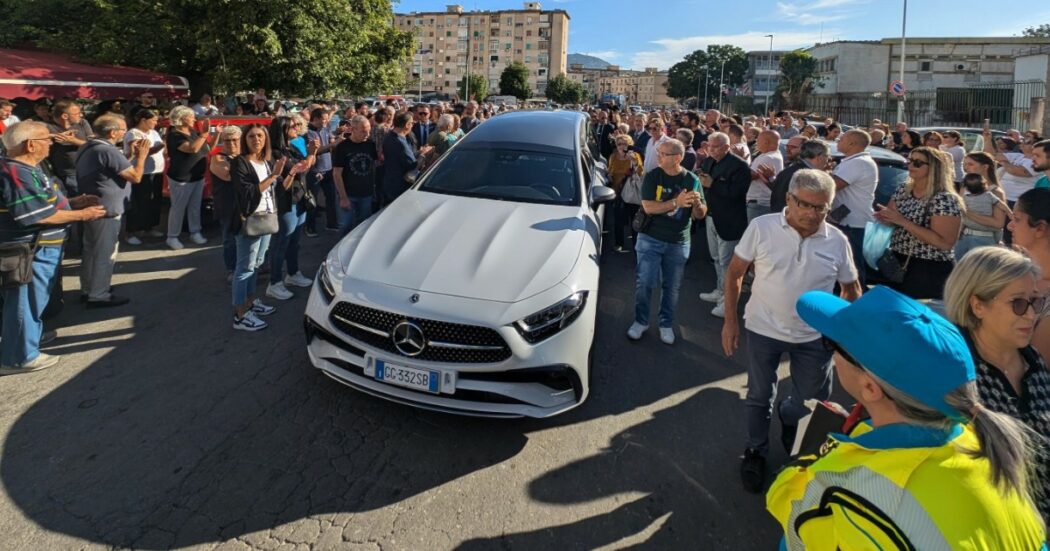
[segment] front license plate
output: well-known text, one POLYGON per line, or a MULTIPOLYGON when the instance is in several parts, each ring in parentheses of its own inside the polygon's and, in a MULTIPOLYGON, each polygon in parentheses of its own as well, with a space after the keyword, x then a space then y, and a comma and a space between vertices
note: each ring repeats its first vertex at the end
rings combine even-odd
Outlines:
POLYGON ((375 379, 387 383, 432 393, 438 393, 440 388, 440 374, 435 371, 425 370, 389 364, 381 360, 376 360, 375 369, 375 379))

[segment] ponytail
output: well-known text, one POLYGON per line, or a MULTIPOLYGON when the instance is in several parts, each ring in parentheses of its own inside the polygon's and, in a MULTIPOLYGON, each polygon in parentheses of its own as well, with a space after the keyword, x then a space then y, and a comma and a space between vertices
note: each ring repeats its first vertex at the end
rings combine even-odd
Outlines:
POLYGON ((1026 425, 1008 415, 990 410, 979 404, 975 383, 971 382, 948 394, 945 399, 948 404, 962 412, 971 411, 971 424, 979 443, 979 449, 966 451, 973 457, 986 458, 989 462, 993 483, 999 488, 1024 494, 1031 468, 1034 464, 1034 445, 1041 437, 1026 425))

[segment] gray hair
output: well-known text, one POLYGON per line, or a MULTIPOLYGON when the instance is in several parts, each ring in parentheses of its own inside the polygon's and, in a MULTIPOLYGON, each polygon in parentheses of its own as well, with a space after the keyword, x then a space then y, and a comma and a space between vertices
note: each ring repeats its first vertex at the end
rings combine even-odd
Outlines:
POLYGON ((180 105, 173 108, 169 113, 168 117, 174 127, 183 126, 185 120, 190 117, 195 117, 195 112, 187 106, 180 105))
POLYGON ((360 127, 364 123, 368 123, 368 118, 362 115, 354 115, 350 120, 350 125, 353 127, 360 127))
POLYGON ((991 301, 1005 288, 1015 280, 1028 276, 1038 281, 1041 276, 1041 268, 1025 255, 1007 248, 994 246, 986 246, 973 249, 960 260, 946 281, 944 292, 946 318, 960 327, 972 331, 977 329, 981 322, 974 313, 971 307, 971 296, 983 302, 991 301))
POLYGON ((626 123, 621 123, 617 125, 617 128, 621 133, 625 134, 630 132, 630 126, 626 123))
POLYGON ((121 121, 118 117, 112 116, 102 116, 95 121, 93 130, 97 136, 105 138, 112 132, 121 130, 121 121))
POLYGON ((830 150, 827 144, 820 140, 807 140, 800 145, 800 158, 810 160, 814 159, 819 156, 830 154, 830 150))
POLYGON ((436 127, 438 131, 448 131, 454 127, 455 120, 451 114, 443 114, 438 119, 436 127))
POLYGON ((708 136, 708 142, 716 142, 721 144, 726 145, 730 144, 730 140, 728 135, 722 132, 714 132, 708 136))
POLYGON ((240 140, 242 135, 242 131, 240 127, 235 125, 230 125, 224 127, 220 135, 220 141, 222 140, 233 139, 240 140))
POLYGON ((689 129, 685 128, 681 128, 676 131, 675 135, 677 139, 685 144, 691 144, 694 138, 694 133, 689 129))
POLYGON ((812 192, 826 195, 830 204, 834 199, 836 186, 834 181, 830 175, 823 171, 812 169, 803 169, 796 172, 793 176, 789 184, 789 193, 793 193, 800 189, 812 192))
POLYGON ((27 120, 15 124, 8 128, 2 136, 2 142, 4 146, 9 152, 33 137, 42 129, 45 135, 50 133, 46 124, 37 121, 27 120))
MULTIPOLYGON (((1030 501, 1031 497, 1026 489, 1035 461, 1034 444, 1043 441, 1043 437, 1021 422, 1005 414, 993 411, 981 405, 976 382, 970 381, 945 395, 944 402, 968 419, 978 439, 978 450, 963 450, 972 457, 989 460, 992 481, 998 488, 1014 492, 1030 501)), ((885 382, 869 371, 868 375, 875 381, 894 404, 899 414, 913 424, 947 430, 955 423, 942 412, 931 408, 885 382)))
POLYGON ((658 145, 663 146, 668 146, 674 149, 674 154, 685 154, 685 147, 682 141, 678 139, 674 138, 670 138, 658 145))

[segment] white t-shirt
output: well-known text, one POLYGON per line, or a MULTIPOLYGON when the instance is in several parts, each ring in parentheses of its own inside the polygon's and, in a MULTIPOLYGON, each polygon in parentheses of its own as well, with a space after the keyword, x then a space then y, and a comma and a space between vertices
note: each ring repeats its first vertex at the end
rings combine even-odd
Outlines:
MULTIPOLYGON (((258 206, 253 213, 272 213, 276 212, 273 191, 273 184, 263 193, 258 206)), ((266 162, 256 161, 250 161, 258 177, 260 182, 269 177, 270 173, 269 167, 266 162)))
MULTIPOLYGON (((753 172, 760 166, 770 167, 773 171, 773 175, 769 180, 770 184, 777 174, 783 170, 784 166, 784 160, 779 150, 760 154, 752 160, 750 167, 753 172)), ((761 180, 757 179, 753 179, 747 192, 746 199, 748 202, 755 201, 760 205, 768 207, 770 204, 770 200, 772 192, 771 188, 761 180)))
POLYGON ((1038 179, 1039 175, 1034 169, 1032 160, 1027 158, 1023 153, 1011 152, 1013 153, 1005 153, 1006 160, 1013 165, 1025 168, 1031 176, 1015 176, 1009 173, 1004 169, 1000 169, 1000 184, 1008 201, 1015 201, 1024 193, 1034 188, 1035 184, 1038 179))
MULTIPOLYGON (((150 140, 151 144, 151 148, 163 142, 162 138, 156 130, 150 130, 147 134, 136 128, 132 128, 125 134, 124 141, 124 153, 131 158, 131 146, 132 142, 146 138, 150 140)), ((155 174, 164 172, 166 166, 163 148, 155 153, 147 157, 144 166, 144 174, 155 174)))
POLYGON ((745 142, 742 141, 737 143, 730 146, 730 153, 731 153, 742 159, 749 164, 751 163, 751 155, 750 150, 745 142))
POLYGON ((15 124, 17 124, 21 120, 16 116, 12 114, 8 116, 8 118, 3 121, 5 126, 9 128, 15 124))
POLYGON ((963 168, 963 163, 966 153, 965 149, 960 145, 949 147, 941 147, 942 151, 948 153, 952 158, 954 162, 954 182, 961 182, 965 174, 963 168))
POLYGON ((819 333, 799 318, 795 306, 800 296, 811 289, 832 292, 836 282, 844 284, 857 281, 858 277, 854 265, 848 240, 840 230, 829 224, 822 224, 816 233, 804 239, 786 220, 786 216, 781 212, 756 217, 748 226, 733 253, 744 261, 754 263, 755 278, 751 286, 751 297, 745 308, 745 328, 766 337, 789 343, 803 343, 815 340, 820 337, 819 333))
POLYGON ((834 175, 847 182, 848 186, 837 191, 835 197, 832 208, 836 208, 844 204, 851 212, 841 221, 840 225, 857 228, 864 228, 867 222, 873 221, 873 204, 878 181, 878 167, 868 152, 862 152, 842 159, 833 172, 834 175))
POLYGON ((643 163, 645 174, 659 166, 659 157, 657 149, 658 146, 668 140, 670 138, 665 134, 655 140, 651 138, 647 143, 645 151, 645 157, 643 163))
POLYGON ((206 117, 217 116, 221 114, 218 108, 214 104, 206 107, 199 103, 194 105, 193 109, 197 117, 206 117))

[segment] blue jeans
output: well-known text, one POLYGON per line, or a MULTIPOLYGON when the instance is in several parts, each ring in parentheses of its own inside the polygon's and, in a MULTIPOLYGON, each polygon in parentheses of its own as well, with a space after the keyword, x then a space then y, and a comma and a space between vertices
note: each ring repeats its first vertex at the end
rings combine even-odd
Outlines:
POLYGON ((756 218, 763 215, 770 214, 771 210, 769 205, 762 205, 756 202, 748 202, 746 205, 746 214, 748 222, 749 223, 756 218))
MULTIPOLYGON (((325 200, 325 219, 327 227, 337 227, 337 217, 338 197, 335 191, 334 178, 331 171, 321 173, 311 172, 307 174, 308 189, 317 197, 318 190, 323 192, 325 200), (320 173, 321 177, 317 178, 320 173)), ((317 208, 306 214, 306 226, 309 230, 316 231, 316 226, 317 208)))
POLYGON ((339 224, 338 224, 341 237, 346 235, 362 222, 370 217, 372 213, 372 206, 373 198, 370 196, 366 197, 348 197, 350 204, 350 209, 339 208, 338 218, 339 224))
POLYGON ((290 211, 279 215, 279 232, 272 236, 270 246, 270 273, 269 277, 271 282, 282 282, 285 274, 282 270, 287 262, 287 275, 293 275, 299 272, 298 258, 300 237, 302 232, 301 228, 306 219, 306 213, 299 213, 297 205, 292 204, 290 211))
POLYGON ((716 275, 716 289, 720 290, 724 290, 724 276, 733 256, 735 248, 740 240, 727 241, 718 236, 712 216, 708 215, 705 220, 706 233, 708 248, 714 264, 716 275))
POLYGON ((271 239, 270 235, 255 237, 249 237, 240 232, 235 237, 237 255, 234 280, 232 285, 233 301, 233 307, 238 308, 247 303, 249 297, 254 296, 256 287, 256 270, 262 263, 271 239))
POLYGON ((962 234, 957 241, 954 249, 954 253, 956 261, 961 260, 963 256, 971 250, 978 247, 987 246, 993 246, 997 245, 998 241, 995 236, 982 236, 962 234))
POLYGON ((635 248, 637 259, 637 271, 635 321, 643 325, 649 326, 650 305, 652 294, 658 283, 662 284, 661 302, 659 313, 659 326, 664 329, 673 327, 674 315, 685 264, 690 254, 690 243, 670 243, 653 238, 643 233, 638 233, 635 248))
POLYGON ((51 292, 56 280, 56 271, 61 259, 62 248, 57 246, 41 246, 37 250, 32 262, 32 281, 27 284, 3 291, 3 314, 2 343, 0 343, 0 363, 5 366, 17 366, 36 359, 39 355, 39 343, 43 329, 42 315, 49 301, 51 292))
POLYGON ((237 256, 236 235, 230 231, 232 222, 228 219, 220 220, 222 235, 222 254, 225 268, 227 272, 235 272, 237 256))
POLYGON ((771 338, 746 330, 748 365, 748 383, 745 404, 748 435, 745 447, 757 450, 763 456, 767 455, 769 447, 768 436, 772 410, 777 391, 777 371, 783 353, 789 354, 792 393, 779 404, 779 412, 784 424, 795 426, 809 411, 803 404, 808 399, 826 400, 830 397, 832 388, 832 352, 827 350, 820 339, 804 343, 791 343, 771 338))

